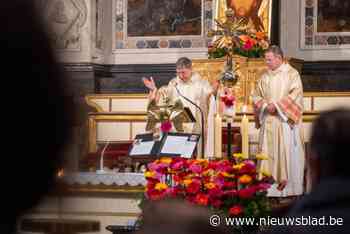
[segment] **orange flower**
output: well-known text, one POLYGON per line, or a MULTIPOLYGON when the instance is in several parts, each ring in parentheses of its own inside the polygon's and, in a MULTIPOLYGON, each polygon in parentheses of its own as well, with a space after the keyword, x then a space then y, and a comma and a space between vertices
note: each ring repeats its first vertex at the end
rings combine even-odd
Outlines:
POLYGON ((241 41, 245 42, 251 39, 252 38, 247 35, 241 35, 239 36, 240 40, 243 40, 241 41))
POLYGON ((161 158, 160 161, 161 163, 170 164, 172 161, 172 159, 167 157, 163 157, 165 158, 161 158))
POLYGON ((252 181, 252 177, 248 175, 244 175, 240 177, 239 178, 239 182, 242 184, 248 184, 252 181))
POLYGON ((255 34, 257 39, 260 40, 264 39, 265 37, 265 33, 263 32, 256 32, 255 34))
POLYGON ((210 182, 211 183, 206 183, 205 186, 207 189, 212 189, 216 187, 216 185, 214 183, 210 182))
POLYGON ((185 179, 184 181, 183 179, 183 183, 186 187, 187 186, 192 183, 192 179, 185 179))

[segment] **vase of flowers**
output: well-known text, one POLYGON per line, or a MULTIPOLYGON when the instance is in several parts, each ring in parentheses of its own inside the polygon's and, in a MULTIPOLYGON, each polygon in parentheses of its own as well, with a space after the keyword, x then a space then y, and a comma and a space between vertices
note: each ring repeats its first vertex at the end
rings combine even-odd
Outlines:
POLYGON ((269 46, 268 38, 265 32, 258 32, 254 30, 250 30, 237 36, 237 42, 234 46, 230 45, 225 45, 219 46, 214 44, 208 46, 208 57, 212 59, 215 58, 221 58, 231 54, 234 55, 239 55, 244 57, 253 58, 262 58, 266 50, 269 46))
POLYGON ((225 117, 233 118, 235 115, 235 98, 233 94, 231 89, 227 88, 221 96, 220 98, 222 103, 223 108, 222 112, 225 117))
POLYGON ((170 114, 167 112, 165 111, 161 113, 160 118, 160 133, 162 134, 170 132, 172 129, 172 123, 170 119, 170 114))

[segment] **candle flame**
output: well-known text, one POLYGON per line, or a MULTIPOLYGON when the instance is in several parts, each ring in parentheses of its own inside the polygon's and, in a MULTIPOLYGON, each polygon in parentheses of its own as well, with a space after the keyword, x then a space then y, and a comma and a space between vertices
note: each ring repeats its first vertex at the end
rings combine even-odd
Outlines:
POLYGON ((64 176, 64 169, 60 169, 57 173, 57 177, 60 178, 64 176))

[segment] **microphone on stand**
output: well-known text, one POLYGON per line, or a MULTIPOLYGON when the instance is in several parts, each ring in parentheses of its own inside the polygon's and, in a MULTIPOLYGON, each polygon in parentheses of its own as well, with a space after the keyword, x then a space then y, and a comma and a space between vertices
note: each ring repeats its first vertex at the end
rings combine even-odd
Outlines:
POLYGON ((104 168, 104 155, 105 151, 107 148, 110 142, 109 140, 108 140, 103 149, 101 153, 100 160, 100 169, 95 172, 98 174, 103 174, 105 173, 104 168))
POLYGON ((175 85, 175 88, 178 94, 187 101, 189 102, 197 108, 199 109, 201 116, 201 133, 202 137, 201 140, 202 138, 201 150, 202 158, 204 158, 204 141, 205 143, 204 134, 204 115, 202 109, 195 103, 188 98, 181 94, 181 93, 177 87, 178 83, 176 81, 175 85))

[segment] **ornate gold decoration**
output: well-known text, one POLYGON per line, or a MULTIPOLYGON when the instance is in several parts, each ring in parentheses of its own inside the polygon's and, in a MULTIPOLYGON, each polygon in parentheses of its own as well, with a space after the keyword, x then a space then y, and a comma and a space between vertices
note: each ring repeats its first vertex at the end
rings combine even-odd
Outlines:
MULTIPOLYGON (((248 107, 248 113, 253 111, 252 103, 251 94, 255 87, 258 80, 262 74, 267 68, 263 58, 249 58, 238 56, 233 56, 235 67, 235 73, 237 76, 237 80, 236 84, 232 87, 236 98, 236 109, 238 113, 245 103, 248 107)), ((219 79, 221 74, 225 67, 226 61, 225 59, 194 59, 192 62, 193 70, 197 71, 202 77, 210 82, 219 79)))
POLYGON ((183 103, 179 99, 172 105, 171 106, 167 100, 165 104, 166 105, 157 105, 156 101, 154 100, 153 100, 148 104, 147 109, 147 120, 146 131, 149 131, 156 132, 156 124, 165 120, 170 120, 173 124, 175 129, 179 132, 183 132, 184 131, 183 127, 184 117, 182 113, 183 113, 184 109, 183 103))
POLYGON ((208 36, 217 36, 212 45, 216 48, 232 48, 239 45, 239 41, 238 36, 244 33, 247 29, 245 26, 244 20, 242 19, 238 19, 233 17, 233 11, 230 9, 226 11, 226 18, 225 20, 215 19, 215 21, 217 26, 217 30, 211 30, 208 32, 208 36))

